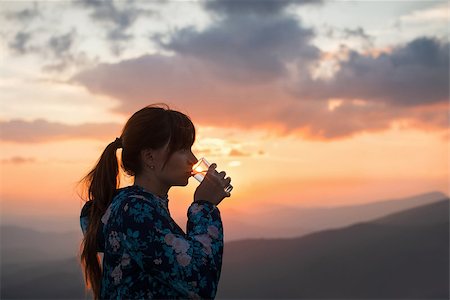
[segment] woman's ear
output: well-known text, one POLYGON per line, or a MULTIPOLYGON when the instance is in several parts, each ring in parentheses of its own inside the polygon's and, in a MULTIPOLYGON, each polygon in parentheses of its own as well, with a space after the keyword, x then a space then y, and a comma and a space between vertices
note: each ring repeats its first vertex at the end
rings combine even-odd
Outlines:
POLYGON ((151 149, 145 149, 141 151, 141 158, 145 165, 153 165, 154 163, 153 150, 151 149))

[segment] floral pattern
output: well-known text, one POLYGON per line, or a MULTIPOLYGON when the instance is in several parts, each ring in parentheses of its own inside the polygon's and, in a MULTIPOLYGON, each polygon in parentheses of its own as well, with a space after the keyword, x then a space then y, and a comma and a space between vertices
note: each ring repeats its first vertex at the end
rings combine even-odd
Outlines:
MULTIPOLYGON (((221 271, 223 248, 223 229, 219 211, 217 207, 207 202, 193 203, 188 210, 187 234, 178 226, 171 217, 168 209, 168 199, 162 199, 137 186, 131 186, 119 190, 104 215, 99 229, 98 252, 103 251, 103 271, 101 287, 101 299, 147 299, 162 298, 166 299, 189 298, 215 298, 221 271)), ((84 234, 87 230, 89 224, 88 219, 89 200, 83 208, 80 218, 80 224, 84 234)))

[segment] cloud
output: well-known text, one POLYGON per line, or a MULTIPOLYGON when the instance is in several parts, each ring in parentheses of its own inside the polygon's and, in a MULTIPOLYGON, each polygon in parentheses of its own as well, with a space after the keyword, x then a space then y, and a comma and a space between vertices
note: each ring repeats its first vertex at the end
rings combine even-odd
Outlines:
POLYGON ((225 81, 219 77, 199 59, 182 56, 147 55, 135 59, 131 59, 113 64, 102 64, 94 68, 80 73, 73 77, 72 81, 81 84, 93 93, 106 95, 118 99, 121 103, 116 107, 117 112, 128 115, 148 104, 158 102, 166 102, 173 107, 184 109, 199 124, 229 127, 234 126, 253 126, 257 127, 264 123, 271 123, 280 107, 274 106, 274 100, 279 100, 281 108, 286 97, 280 84, 248 85, 225 81))
POLYGON ((50 58, 51 63, 46 64, 42 67, 44 71, 57 72, 62 72, 70 68, 84 66, 92 64, 93 60, 89 58, 85 52, 81 51, 77 51, 76 46, 78 35, 76 30, 72 29, 66 33, 52 36, 47 39, 46 46, 41 48, 42 55, 45 57, 50 58))
MULTIPOLYGON (((288 13, 288 6, 300 4, 295 1, 207 1, 202 3, 207 10, 216 13, 215 22, 203 29, 188 27, 177 29, 167 36, 157 35, 152 38, 165 50, 169 50, 171 55, 147 55, 110 64, 101 64, 94 68, 80 72, 71 79, 92 92, 107 95, 120 101, 117 111, 128 115, 150 103, 166 102, 176 109, 180 108, 191 116, 195 123, 223 127, 236 127, 250 129, 261 128, 280 134, 297 134, 310 139, 336 139, 345 138, 359 133, 386 130, 396 121, 403 120, 412 126, 421 127, 431 118, 442 119, 444 108, 438 106, 431 108, 426 117, 415 107, 437 103, 417 96, 417 89, 427 86, 429 94, 430 74, 433 82, 437 79, 442 87, 442 65, 428 65, 427 56, 419 56, 421 45, 427 49, 426 42, 412 42, 376 57, 350 50, 348 60, 338 62, 338 72, 330 80, 314 79, 309 68, 317 64, 323 54, 312 42, 316 35, 313 30, 304 26, 299 19, 288 13), (404 80, 407 85, 418 83, 418 87, 412 87, 412 92, 405 91, 405 87, 391 82, 404 80), (331 109, 328 103, 329 99, 339 99, 339 104, 331 109), (411 99, 412 94, 417 102, 400 105, 405 98, 411 99), (416 73, 416 69, 427 71, 429 75, 416 73)), ((370 41, 370 36, 361 28, 340 31, 342 36, 370 41)), ((439 63, 448 66, 448 59, 439 58, 439 63)), ((442 122, 432 124, 432 128, 441 128, 442 122)), ((431 50, 437 43, 433 40, 428 46, 431 50)))
POLYGON ((348 60, 340 62, 339 71, 329 80, 312 80, 308 78, 302 78, 297 89, 297 94, 300 99, 325 100, 332 98, 349 99, 347 100, 362 99, 369 101, 384 103, 395 106, 415 106, 446 102, 449 98, 449 44, 434 38, 420 37, 406 44, 393 48, 390 53, 385 52, 375 57, 369 54, 363 54, 350 50, 348 60))
POLYGON ((67 33, 60 35, 56 35, 49 37, 44 45, 40 45, 35 42, 35 33, 32 31, 18 31, 15 35, 13 40, 9 43, 9 47, 15 52, 22 55, 32 53, 40 55, 44 57, 47 55, 52 57, 54 59, 60 59, 69 54, 76 38, 76 31, 73 29, 67 33))
POLYGON ((3 159, 1 161, 2 164, 13 164, 18 165, 28 163, 32 163, 36 162, 36 159, 34 158, 27 158, 18 156, 14 156, 14 157, 3 159))
POLYGON ((362 27, 358 27, 355 29, 345 28, 343 31, 343 37, 344 39, 348 39, 355 38, 360 40, 368 47, 372 48, 374 44, 374 37, 366 33, 366 32, 362 27))
POLYGON ((355 29, 350 29, 348 28, 344 29, 344 36, 348 38, 351 37, 357 37, 366 40, 370 40, 372 37, 365 32, 363 28, 359 27, 355 29))
POLYGON ((85 0, 83 1, 76 1, 75 4, 88 10, 91 12, 90 16, 93 21, 103 25, 107 27, 106 38, 111 44, 111 49, 116 55, 120 55, 124 48, 124 43, 132 39, 134 35, 128 31, 135 24, 139 17, 146 16, 152 16, 156 13, 148 9, 143 8, 142 5, 139 7, 135 5, 135 1, 124 1, 120 2, 91 0, 85 0))
POLYGON ((213 71, 226 80, 248 84, 250 82, 257 83, 266 82, 286 76, 287 71, 286 64, 295 60, 305 66, 319 57, 320 50, 310 43, 315 33, 310 29, 302 27, 299 21, 291 17, 282 15, 262 18, 253 16, 242 16, 238 15, 219 21, 202 31, 198 31, 192 27, 179 30, 172 34, 168 42, 157 41, 164 49, 174 51, 177 55, 194 57, 207 64, 213 71))
POLYGON ((6 13, 5 16, 7 19, 23 23, 29 22, 29 21, 42 16, 38 6, 38 2, 34 2, 32 8, 27 8, 19 11, 11 12, 6 13))
POLYGON ((12 40, 9 44, 10 49, 11 49, 16 53, 21 55, 26 54, 30 52, 35 48, 29 45, 32 38, 32 36, 31 32, 19 31, 15 34, 13 41, 12 40))
POLYGON ((121 132, 121 125, 114 123, 101 123, 97 124, 93 123, 89 123, 78 125, 70 125, 42 120, 29 121, 17 120, 0 122, 0 129, 2 133, 0 139, 4 141, 20 143, 34 143, 74 139, 80 138, 87 139, 112 139, 121 132))
POLYGON ((76 33, 76 32, 77 31, 73 30, 63 35, 55 36, 51 37, 48 41, 48 45, 52 52, 55 56, 60 56, 63 54, 68 52, 73 44, 76 33))
POLYGON ((53 32, 34 29, 26 29, 26 28, 11 34, 10 38, 11 40, 8 44, 9 49, 16 55, 33 55, 39 58, 43 71, 61 72, 71 68, 92 65, 94 60, 89 58, 85 52, 77 50, 77 43, 79 36, 75 29, 71 29, 61 34, 53 34, 53 32))
POLYGON ((10 29, 4 32, 4 37, 8 39, 7 45, 15 54, 22 55, 31 53, 37 50, 35 43, 35 39, 39 34, 39 30, 35 25, 37 20, 42 18, 42 13, 36 1, 31 7, 27 3, 12 3, 13 5, 6 4, 4 11, 0 12, 0 16, 11 22, 11 24, 3 24, 3 27, 10 29), (18 9, 24 6, 29 6, 23 9, 18 9), (19 28, 16 30, 10 30, 13 28, 19 28), (12 25, 10 26, 4 26, 6 25, 12 25))
POLYGON ((113 25, 113 30, 123 31, 129 28, 135 22, 137 18, 141 13, 138 9, 130 5, 132 2, 125 2, 126 7, 122 8, 118 8, 114 2, 108 1, 87 0, 75 3, 81 6, 90 10, 91 12, 91 18, 96 21, 104 23, 109 25, 113 25))
POLYGON ((271 15, 283 13, 286 8, 290 6, 296 5, 315 4, 320 4, 323 2, 320 0, 261 0, 257 1, 253 0, 216 0, 214 1, 204 1, 204 6, 207 10, 223 15, 249 14, 264 15, 271 15))
POLYGON ((252 83, 256 84, 279 80, 286 76, 288 71, 287 64, 295 61, 304 66, 304 70, 320 56, 320 50, 311 43, 316 33, 310 28, 305 27, 297 17, 287 13, 286 8, 292 5, 299 5, 313 3, 321 3, 321 1, 297 1, 285 0, 277 1, 269 0, 258 1, 248 0, 238 1, 218 0, 201 2, 206 10, 216 13, 222 17, 203 30, 199 30, 194 27, 182 28, 173 32, 168 36, 157 35, 152 39, 163 49, 171 51, 181 56, 193 57, 201 61, 213 72, 223 79, 231 82, 247 84, 252 83))
MULTIPOLYGON (((364 132, 375 132, 389 129, 396 122, 401 122, 409 127, 438 130, 445 128, 448 117, 448 106, 437 100, 436 93, 446 85, 439 76, 448 76, 443 71, 445 59, 437 57, 430 59, 419 51, 422 38, 405 46, 396 48, 390 53, 385 53, 379 58, 354 52, 347 62, 343 62, 335 78, 330 81, 314 80, 307 76, 303 76, 303 89, 291 94, 285 85, 274 79, 262 85, 245 84, 224 80, 199 58, 180 55, 170 56, 148 55, 114 64, 103 64, 93 69, 79 73, 73 80, 86 87, 92 92, 107 95, 118 99, 121 104, 117 109, 122 113, 130 114, 143 106, 153 102, 168 102, 172 107, 180 108, 191 116, 196 124, 252 129, 259 128, 266 129, 282 135, 295 134, 311 139, 340 139, 364 132), (416 84, 428 90, 427 98, 411 98, 416 102, 405 104, 403 87, 391 84, 388 79, 396 72, 407 75, 411 85, 416 84), (407 70, 416 70, 418 68, 435 75, 428 77, 416 72, 407 74, 407 70), (339 98, 338 104, 330 107, 327 101, 328 97, 339 98), (432 86, 439 81, 441 86, 434 86, 436 90, 431 91, 427 84, 432 86), (353 73, 363 72, 362 76, 353 73), (364 72, 368 73, 365 79, 364 72), (396 67, 392 66, 394 60, 396 67), (362 66, 366 66, 366 72, 362 66)), ((431 49, 439 43, 425 38, 425 42, 431 42, 431 49)), ((416 86, 411 86, 412 92, 421 93, 416 86)), ((443 97, 448 97, 447 93, 441 92, 443 97)), ((441 50, 434 54, 442 55, 441 50)), ((400 81, 401 76, 393 78, 400 81)))
POLYGON ((317 35, 325 37, 330 40, 335 41, 339 41, 340 47, 345 48, 352 43, 354 47, 355 42, 360 45, 365 49, 369 50, 374 47, 374 43, 375 37, 367 33, 365 29, 361 27, 351 28, 339 28, 335 26, 325 24, 318 29, 318 33, 317 35))

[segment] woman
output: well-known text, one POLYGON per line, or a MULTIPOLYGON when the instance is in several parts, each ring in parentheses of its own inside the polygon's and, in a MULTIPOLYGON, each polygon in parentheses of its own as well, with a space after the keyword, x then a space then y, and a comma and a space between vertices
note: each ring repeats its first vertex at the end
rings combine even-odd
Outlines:
POLYGON ((209 298, 215 298, 221 269, 223 248, 223 230, 219 211, 217 205, 226 197, 231 195, 223 190, 232 180, 223 172, 219 173, 215 171, 216 164, 212 164, 203 180, 194 193, 194 200, 188 210, 187 232, 185 233, 173 220, 168 209, 168 191, 173 186, 186 186, 191 175, 192 167, 197 161, 191 150, 195 137, 194 125, 186 115, 163 107, 149 106, 138 111, 127 121, 121 136, 107 146, 97 164, 83 180, 89 200, 82 209, 80 220, 84 236, 81 248, 81 259, 87 286, 91 288, 96 299, 209 298), (122 147, 121 166, 125 172, 135 177, 134 185, 119 189, 118 175, 119 167, 115 151, 122 147), (100 266, 98 252, 103 252, 103 262, 100 266))

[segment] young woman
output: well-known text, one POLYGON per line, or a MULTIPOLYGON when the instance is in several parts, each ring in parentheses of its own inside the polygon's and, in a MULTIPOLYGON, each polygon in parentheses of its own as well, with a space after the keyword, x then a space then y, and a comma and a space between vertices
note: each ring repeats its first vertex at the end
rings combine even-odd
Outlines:
POLYGON ((226 197, 231 196, 224 189, 232 180, 223 172, 219 173, 215 171, 216 165, 212 164, 203 180, 194 193, 193 201, 188 210, 188 220, 186 233, 172 220, 168 207, 168 191, 173 186, 186 186, 191 175, 192 167, 197 161, 191 150, 195 137, 195 128, 188 116, 164 107, 148 106, 135 113, 127 122, 120 137, 106 147, 97 164, 83 179, 88 199, 81 212, 80 221, 84 237, 81 247, 81 259, 87 287, 92 288, 95 299, 214 298, 216 293, 221 270, 223 247, 223 229, 219 211, 217 205, 226 197), (119 167, 115 151, 122 147, 121 168, 134 178, 134 185, 119 189, 118 175, 119 167), (100 265, 98 252, 103 252, 103 261, 100 265))

